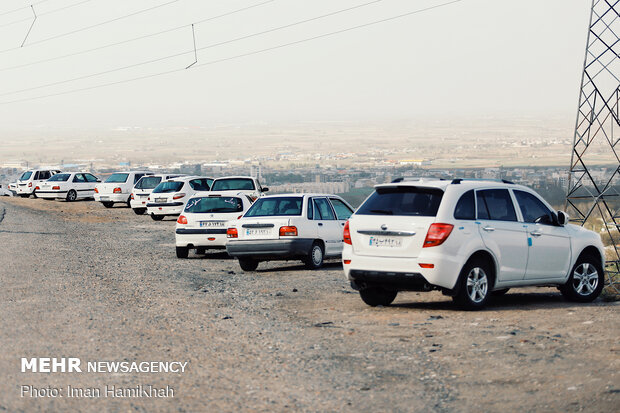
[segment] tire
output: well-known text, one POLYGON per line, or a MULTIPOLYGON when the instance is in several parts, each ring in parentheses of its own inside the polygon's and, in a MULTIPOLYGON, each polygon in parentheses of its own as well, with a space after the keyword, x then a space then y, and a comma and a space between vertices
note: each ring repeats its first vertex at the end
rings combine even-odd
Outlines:
POLYGON ((181 259, 188 258, 189 252, 189 248, 187 247, 178 247, 177 245, 176 250, 176 256, 181 259))
POLYGON ((129 198, 126 202, 126 204, 128 208, 132 208, 131 205, 131 201, 129 198))
POLYGON ((75 190, 71 190, 67 193, 66 200, 68 202, 72 202, 76 200, 77 198, 77 194, 75 190))
POLYGON ((106 208, 112 208, 114 204, 115 203, 111 202, 105 201, 107 202, 102 202, 103 206, 106 208))
POLYGON ((146 213, 146 209, 144 208, 137 208, 133 209, 133 210, 136 215, 142 215, 146 213))
POLYGON ((503 289, 495 290, 491 292, 491 295, 497 297, 505 295, 510 289, 511 288, 505 288, 503 289))
POLYGON ((28 194, 20 194, 19 196, 22 198, 28 198, 31 196, 28 194))
POLYGON ((163 215, 158 215, 150 214, 151 218, 155 221, 159 221, 163 220, 165 216, 163 215))
POLYGON ((35 199, 39 198, 38 197, 36 193, 36 190, 34 190, 32 194, 33 198, 35 199))
POLYGON ((259 263, 257 260, 249 258, 240 258, 238 259, 240 267, 244 271, 255 271, 257 268, 259 263))
POLYGON ((366 304, 370 306, 375 307, 379 305, 384 306, 389 306, 393 302, 397 295, 398 291, 389 291, 379 287, 369 287, 359 291, 361 298, 366 304))
POLYGON ((320 242, 316 241, 312 244, 312 246, 309 251, 307 256, 304 260, 305 266, 309 269, 318 269, 323 266, 324 256, 324 249, 320 242))
POLYGON ((491 267, 487 261, 479 259, 475 259, 470 261, 464 266, 459 279, 459 289, 457 295, 452 298, 462 309, 469 310, 478 310, 483 308, 491 295, 491 290, 493 283, 493 279, 491 267))
POLYGON ((591 302, 599 296, 604 286, 604 273, 600 261, 594 257, 589 256, 579 258, 572 270, 567 283, 561 286, 560 290, 563 296, 569 301, 582 302, 591 302))

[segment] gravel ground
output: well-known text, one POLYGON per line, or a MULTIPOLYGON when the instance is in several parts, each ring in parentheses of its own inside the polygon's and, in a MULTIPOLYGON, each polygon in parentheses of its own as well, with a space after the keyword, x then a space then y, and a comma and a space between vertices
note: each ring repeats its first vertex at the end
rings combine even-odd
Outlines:
POLYGON ((449 298, 437 293, 401 293, 392 307, 367 308, 344 279, 340 263, 332 262, 320 271, 307 271, 297 262, 261 263, 257 272, 245 273, 222 252, 180 260, 174 256, 174 219, 157 222, 121 207, 108 210, 91 201, 69 203, 36 199, 3 198, 0 203, 0 411, 202 411, 388 411, 617 411, 620 404, 620 304, 600 301, 585 305, 565 302, 555 288, 516 289, 493 301, 484 312, 458 312, 449 298), (189 361, 185 373, 64 373, 52 374, 20 372, 20 357, 78 357, 85 361, 189 361), (43 387, 89 387, 150 385, 174 388, 174 398, 21 398, 20 385, 43 387))

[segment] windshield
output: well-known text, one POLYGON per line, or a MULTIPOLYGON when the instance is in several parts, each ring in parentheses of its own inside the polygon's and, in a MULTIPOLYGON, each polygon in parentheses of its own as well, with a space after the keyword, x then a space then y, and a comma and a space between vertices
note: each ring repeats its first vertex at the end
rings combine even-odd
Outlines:
POLYGON ((237 190, 254 190, 255 188, 253 180, 248 178, 228 178, 224 179, 214 180, 211 190, 212 191, 237 190))
POLYGON ((180 191, 183 186, 183 182, 169 181, 165 182, 163 182, 158 185, 157 186, 153 191, 153 193, 167 193, 176 192, 180 191))
POLYGON ((68 181, 70 174, 57 174, 48 179, 48 182, 57 181, 68 181))
POLYGON ((114 173, 106 179, 105 183, 124 183, 127 181, 128 175, 127 173, 114 173))
POLYGON ((422 188, 410 186, 397 186, 399 187, 378 188, 359 209, 355 215, 389 215, 412 216, 436 216, 443 194, 441 190, 433 188, 422 188))
POLYGON ((241 199, 236 197, 197 197, 189 200, 185 208, 185 212, 190 213, 237 213, 243 211, 243 204, 241 199))
POLYGON ((272 198, 260 198, 255 202, 245 215, 245 217, 272 216, 301 216, 303 199, 302 197, 274 197, 272 198))
POLYGON ((150 177, 145 177, 141 178, 139 182, 135 185, 135 188, 140 189, 153 189, 157 187, 158 186, 162 179, 161 177, 156 177, 148 176, 150 177))
POLYGON ((32 176, 32 172, 30 171, 26 171, 28 172, 24 172, 19 179, 21 181, 26 181, 32 176))

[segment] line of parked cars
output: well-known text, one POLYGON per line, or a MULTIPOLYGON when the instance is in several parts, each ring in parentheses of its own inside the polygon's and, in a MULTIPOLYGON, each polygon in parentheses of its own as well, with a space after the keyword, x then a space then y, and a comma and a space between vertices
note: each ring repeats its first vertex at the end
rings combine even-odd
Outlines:
POLYGON ((539 195, 529 188, 506 181, 421 179, 415 180, 398 179, 391 183, 376 186, 374 191, 356 210, 339 196, 331 194, 282 194, 266 196, 267 189, 256 178, 239 176, 216 178, 177 175, 153 174, 147 171, 120 172, 113 174, 103 182, 90 173, 63 173, 59 171, 27 171, 17 184, 17 194, 72 201, 90 196, 108 208, 117 203, 126 203, 138 215, 147 214, 156 221, 168 216, 178 216, 175 231, 176 256, 187 259, 191 250, 203 255, 207 249, 220 249, 237 259, 243 271, 255 271, 262 261, 285 260, 301 260, 310 269, 320 268, 327 258, 341 258, 345 275, 365 303, 371 306, 390 305, 400 291, 440 291, 465 309, 482 309, 491 296, 505 294, 510 288, 530 286, 556 286, 567 299, 580 302, 590 302, 599 296, 604 284, 605 251, 598 233, 568 223, 568 217, 563 211, 556 211, 539 195))

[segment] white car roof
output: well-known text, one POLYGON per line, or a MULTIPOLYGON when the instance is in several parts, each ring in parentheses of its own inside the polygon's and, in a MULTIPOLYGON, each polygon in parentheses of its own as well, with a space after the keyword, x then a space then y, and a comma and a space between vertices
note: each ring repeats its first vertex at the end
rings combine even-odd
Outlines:
POLYGON ((264 196, 258 199, 274 198, 279 197, 332 197, 336 197, 341 198, 341 197, 335 194, 317 193, 288 193, 286 194, 277 194, 264 196))
POLYGON ((434 188, 440 189, 444 191, 451 185, 458 185, 465 190, 474 189, 482 187, 487 188, 491 187, 500 188, 524 189, 530 191, 532 190, 524 186, 503 180, 466 179, 455 179, 451 180, 447 179, 425 178, 421 178, 417 179, 407 179, 395 181, 389 183, 376 185, 375 188, 386 188, 400 186, 408 186, 434 188))
POLYGON ((198 179, 214 179, 204 176, 178 176, 180 177, 171 178, 165 181, 166 182, 172 181, 183 182, 187 182, 191 180, 198 179))
POLYGON ((228 176, 224 177, 214 179, 220 181, 218 180, 233 179, 246 179, 257 180, 257 178, 249 176, 228 176))
POLYGON ((243 192, 238 190, 227 190, 223 191, 199 191, 192 195, 193 197, 200 196, 237 196, 241 197, 247 195, 243 192))

